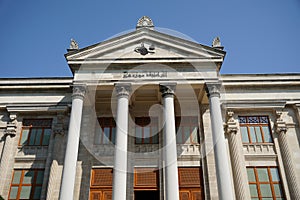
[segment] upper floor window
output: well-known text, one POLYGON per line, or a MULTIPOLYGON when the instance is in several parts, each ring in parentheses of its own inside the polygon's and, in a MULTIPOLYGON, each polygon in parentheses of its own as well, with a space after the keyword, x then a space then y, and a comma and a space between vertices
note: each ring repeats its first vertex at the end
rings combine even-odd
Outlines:
POLYGON ((272 143, 273 141, 271 136, 270 125, 268 116, 239 116, 240 129, 241 131, 242 139, 243 143, 272 143))
POLYGON ((21 170, 14 170, 13 176, 11 184, 9 196, 9 200, 15 200, 24 199, 22 200, 29 199, 40 199, 44 174, 44 170, 36 169, 37 170, 31 169, 26 169, 21 170))
POLYGON ((23 123, 22 131, 19 143, 19 145, 32 146, 45 146, 49 145, 50 138, 52 130, 51 129, 52 123, 52 119, 25 119, 24 118, 23 123))
POLYGON ((279 173, 278 168, 274 167, 248 167, 247 169, 248 179, 251 197, 251 199, 260 200, 262 200, 285 199, 283 191, 279 173))
POLYGON ((113 117, 103 117, 98 119, 100 125, 100 129, 98 133, 97 134, 96 140, 96 144, 108 144, 112 143, 115 144, 116 129, 116 125, 115 121, 113 117))
POLYGON ((159 139, 158 128, 158 120, 157 118, 143 117, 136 117, 135 120, 136 127, 135 128, 135 143, 138 144, 158 144, 159 139))
POLYGON ((180 117, 176 117, 176 138, 177 144, 199 144, 198 117, 190 116, 182 116, 180 117))

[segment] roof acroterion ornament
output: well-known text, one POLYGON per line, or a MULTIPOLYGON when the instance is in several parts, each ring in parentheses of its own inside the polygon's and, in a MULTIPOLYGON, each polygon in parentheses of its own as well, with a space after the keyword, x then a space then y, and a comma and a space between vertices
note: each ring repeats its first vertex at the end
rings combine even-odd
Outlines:
POLYGON ((152 30, 154 29, 154 25, 151 19, 147 16, 144 16, 140 18, 137 23, 136 29, 144 28, 148 28, 152 30))

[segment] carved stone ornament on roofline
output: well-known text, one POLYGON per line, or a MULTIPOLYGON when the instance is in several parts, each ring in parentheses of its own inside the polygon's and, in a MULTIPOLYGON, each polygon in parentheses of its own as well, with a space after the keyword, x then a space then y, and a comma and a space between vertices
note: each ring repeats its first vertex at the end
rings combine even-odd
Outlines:
POLYGON ((78 43, 73 39, 71 39, 70 45, 69 49, 72 50, 78 50, 79 48, 78 43))
POLYGON ((140 18, 137 23, 136 28, 136 29, 143 28, 148 28, 153 29, 154 27, 153 21, 147 16, 144 16, 140 18))
POLYGON ((283 121, 282 116, 282 111, 275 111, 275 113, 277 117, 275 124, 276 130, 276 131, 278 134, 282 133, 286 133, 288 129, 286 123, 283 121))
POLYGON ((160 89, 161 94, 162 92, 162 97, 171 96, 173 96, 175 93, 176 87, 176 83, 170 83, 166 84, 161 84, 159 85, 160 89))

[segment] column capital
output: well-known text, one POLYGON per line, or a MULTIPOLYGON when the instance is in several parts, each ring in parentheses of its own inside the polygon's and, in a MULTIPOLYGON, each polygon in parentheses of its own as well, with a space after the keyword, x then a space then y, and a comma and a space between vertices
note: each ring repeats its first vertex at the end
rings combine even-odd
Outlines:
POLYGON ((73 91, 72 98, 81 98, 83 99, 85 95, 86 91, 86 86, 84 85, 73 85, 73 91))
POLYGON ((209 82, 205 83, 205 89, 207 93, 207 96, 210 97, 220 97, 220 89, 222 84, 219 82, 209 82))
POLYGON ((234 112, 232 111, 228 111, 227 114, 227 121, 225 126, 226 130, 225 128, 227 134, 236 134, 238 130, 238 125, 236 121, 233 116, 234 116, 234 112))
POLYGON ((282 111, 279 111, 277 110, 275 111, 276 115, 277 118, 275 123, 276 131, 278 134, 282 133, 286 133, 288 128, 287 128, 286 124, 282 118, 282 111))
POLYGON ((115 83, 114 85, 116 89, 117 98, 118 97, 128 97, 131 91, 131 84, 129 83, 115 83))
POLYGON ((16 136, 17 122, 17 114, 15 113, 9 113, 9 122, 7 122, 7 126, 5 131, 5 135, 8 136, 12 137, 11 138, 16 136))
POLYGON ((173 82, 169 82, 171 83, 161 83, 159 84, 160 90, 161 94, 162 92, 162 97, 173 96, 175 93, 175 91, 177 83, 173 82))

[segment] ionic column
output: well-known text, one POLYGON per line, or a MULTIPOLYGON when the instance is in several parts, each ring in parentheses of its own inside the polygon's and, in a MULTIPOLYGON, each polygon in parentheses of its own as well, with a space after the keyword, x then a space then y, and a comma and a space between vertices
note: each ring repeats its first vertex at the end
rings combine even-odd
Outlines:
POLYGON ((177 157, 176 135, 175 124, 174 100, 174 93, 176 85, 175 83, 169 83, 165 85, 160 85, 160 90, 162 94, 163 100, 164 112, 163 110, 164 126, 164 130, 163 139, 164 147, 163 145, 164 150, 165 172, 165 190, 166 200, 179 200, 179 193, 177 157))
POLYGON ((240 200, 251 199, 249 188, 247 180, 247 174, 243 152, 243 148, 240 135, 238 135, 238 125, 236 121, 234 120, 233 116, 233 112, 229 111, 227 114, 229 119, 228 120, 226 126, 226 131, 228 138, 231 157, 232 170, 234 183, 236 200, 240 200))
POLYGON ((74 85, 73 89, 72 100, 72 106, 70 119, 68 132, 68 136, 65 156, 64 163, 61 188, 60 195, 60 200, 72 200, 73 198, 75 180, 78 151, 79 145, 80 131, 82 115, 83 101, 86 89, 85 86, 74 85))
POLYGON ((291 199, 300 199, 300 184, 297 180, 297 175, 295 167, 293 161, 293 157, 291 151, 289 147, 287 136, 287 129, 286 124, 281 118, 282 112, 276 111, 277 118, 275 126, 276 126, 276 131, 278 135, 278 139, 281 153, 282 160, 284 165, 285 172, 287 179, 287 181, 289 188, 291 199))
POLYGON ((207 95, 209 99, 211 118, 212 131, 213 139, 215 154, 216 168, 217 178, 219 197, 220 199, 229 200, 234 199, 233 188, 230 171, 229 164, 229 159, 228 155, 225 141, 225 137, 223 129, 223 125, 220 104, 220 93, 219 88, 220 90, 221 84, 219 83, 206 83, 206 87, 207 95))
POLYGON ((126 191, 127 181, 126 183, 127 175, 127 154, 128 132, 128 101, 129 93, 131 89, 131 85, 128 83, 119 83, 115 85, 117 96, 117 109, 116 126, 117 124, 116 131, 115 151, 114 160, 113 183, 113 200, 126 200, 126 191))

